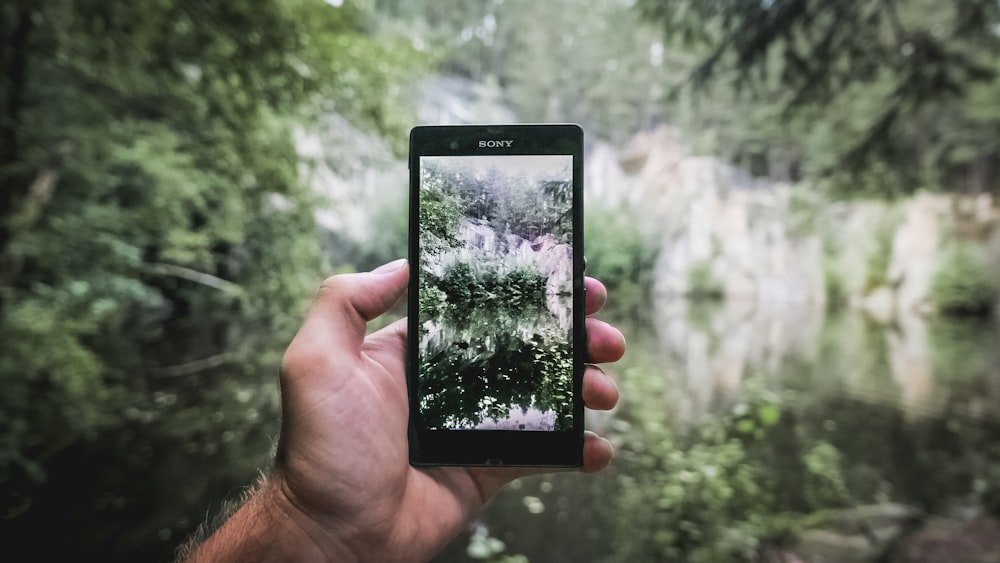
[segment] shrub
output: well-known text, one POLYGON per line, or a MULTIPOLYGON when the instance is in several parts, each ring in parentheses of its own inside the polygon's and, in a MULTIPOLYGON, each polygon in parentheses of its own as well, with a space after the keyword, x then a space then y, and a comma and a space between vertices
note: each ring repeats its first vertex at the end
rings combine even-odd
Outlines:
POLYGON ((461 218, 460 203, 454 198, 434 190, 425 190, 421 195, 419 214, 422 241, 427 244, 427 235, 432 235, 450 247, 456 247, 460 244, 456 236, 461 218))
POLYGON ((474 306, 474 297, 481 293, 482 289, 480 282, 474 275, 468 263, 464 262, 457 262, 446 270, 439 284, 439 288, 446 294, 449 302, 459 306, 474 306))
POLYGON ((471 265, 466 262, 456 262, 447 268, 437 287, 447 295, 447 300, 453 307, 471 309, 486 307, 498 310, 518 310, 528 307, 543 308, 545 304, 546 276, 536 269, 525 267, 516 268, 503 275, 499 270, 501 265, 488 263, 471 265))
POLYGON ((888 277, 888 273, 891 262, 893 238, 896 226, 894 221, 886 220, 879 224, 875 232, 874 247, 867 258, 867 274, 864 285, 864 293, 868 294, 877 288, 886 284, 888 277))
POLYGON ((946 251, 941 259, 931 284, 931 298, 941 314, 948 315, 985 315, 991 311, 996 300, 996 285, 978 248, 970 244, 959 244, 946 251))
POLYGON ((715 299, 721 299, 724 295, 724 288, 722 282, 717 279, 712 273, 711 268, 711 260, 702 260, 693 263, 688 272, 688 295, 694 298, 715 299))
POLYGON ((545 305, 545 294, 547 278, 542 273, 530 268, 518 268, 510 272, 504 277, 502 282, 504 295, 511 307, 517 308, 530 306, 541 307, 545 305))
POLYGON ((839 308, 846 304, 848 300, 848 293, 845 280, 843 276, 838 269, 837 264, 829 257, 825 257, 823 261, 823 265, 826 299, 827 307, 831 310, 839 308))
POLYGON ((596 207, 587 211, 585 238, 585 252, 588 258, 588 274, 598 277, 615 295, 619 303, 623 293, 615 291, 627 286, 630 292, 639 293, 638 302, 645 304, 647 290, 651 287, 656 257, 659 251, 658 240, 643 228, 631 209, 596 207))

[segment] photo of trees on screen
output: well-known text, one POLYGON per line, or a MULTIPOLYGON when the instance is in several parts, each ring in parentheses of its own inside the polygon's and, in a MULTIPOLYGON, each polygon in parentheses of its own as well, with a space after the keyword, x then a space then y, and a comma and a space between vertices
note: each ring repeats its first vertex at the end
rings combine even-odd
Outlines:
POLYGON ((566 155, 422 157, 420 163, 419 223, 420 260, 419 311, 419 409, 425 429, 529 430, 572 430, 573 399, 572 308, 572 156, 566 155))

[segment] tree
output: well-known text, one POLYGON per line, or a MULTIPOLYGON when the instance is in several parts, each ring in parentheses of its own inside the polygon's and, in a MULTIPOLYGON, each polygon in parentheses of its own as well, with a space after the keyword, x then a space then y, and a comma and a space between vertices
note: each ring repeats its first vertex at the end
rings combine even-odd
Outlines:
POLYGON ((592 2, 581 0, 459 2, 432 0, 380 0, 377 4, 387 28, 403 27, 414 41, 439 54, 441 71, 500 87, 499 102, 507 104, 521 122, 578 122, 586 128, 589 136, 621 142, 640 129, 656 122, 661 114, 662 83, 677 62, 664 57, 661 42, 652 28, 641 24, 639 14, 624 1, 592 2))
POLYGON ((957 187, 955 168, 980 175, 979 190, 995 181, 995 172, 985 172, 994 179, 983 180, 984 169, 999 160, 996 151, 955 152, 959 130, 975 138, 996 137, 997 121, 986 119, 953 120, 955 115, 970 115, 969 108, 981 102, 971 93, 984 85, 996 92, 995 61, 1000 49, 996 27, 1000 20, 1000 6, 991 0, 932 2, 928 0, 898 0, 826 2, 815 0, 776 0, 769 2, 701 2, 682 0, 644 0, 638 4, 645 15, 660 24, 675 46, 699 52, 699 62, 690 69, 689 84, 697 89, 719 82, 741 93, 751 104, 780 109, 780 125, 790 132, 779 136, 805 138, 813 145, 803 155, 804 166, 825 177, 843 169, 854 175, 888 170, 902 193, 921 187, 957 187), (925 166, 913 166, 914 154, 925 166))
POLYGON ((183 534, 201 519, 208 503, 248 480, 270 448, 277 421, 276 390, 271 382, 284 343, 291 338, 307 299, 324 269, 314 218, 315 198, 299 180, 292 130, 321 112, 334 110, 371 129, 400 136, 405 110, 400 81, 419 69, 422 59, 407 42, 368 35, 365 13, 352 5, 337 8, 318 0, 208 2, 177 0, 138 3, 97 0, 15 1, 0 6, 0 183, 0 377, 0 508, 6 517, 1 536, 12 549, 43 536, 40 527, 64 529, 64 541, 30 547, 43 558, 92 551, 113 559, 164 558, 183 534))

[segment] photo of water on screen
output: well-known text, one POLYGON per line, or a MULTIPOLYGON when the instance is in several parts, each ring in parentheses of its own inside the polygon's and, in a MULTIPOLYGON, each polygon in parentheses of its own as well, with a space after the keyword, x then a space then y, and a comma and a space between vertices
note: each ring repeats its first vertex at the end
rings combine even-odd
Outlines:
POLYGON ((572 240, 573 160, 572 155, 506 155, 502 156, 424 156, 420 158, 419 214, 419 411, 424 429, 560 431, 573 429, 573 352, 572 348, 573 264, 572 240))

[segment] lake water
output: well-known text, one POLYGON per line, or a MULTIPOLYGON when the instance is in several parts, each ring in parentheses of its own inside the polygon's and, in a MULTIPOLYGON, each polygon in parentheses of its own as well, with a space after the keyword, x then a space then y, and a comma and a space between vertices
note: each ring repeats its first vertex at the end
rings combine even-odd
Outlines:
POLYGON ((997 508, 1000 477, 1000 403, 1000 329, 994 319, 928 319, 913 314, 880 324, 859 311, 660 299, 651 307, 611 307, 602 317, 621 327, 630 346, 624 360, 605 368, 618 379, 623 399, 614 413, 588 413, 588 425, 612 439, 618 456, 610 469, 598 475, 562 474, 524 478, 501 493, 476 524, 439 556, 438 561, 468 561, 471 536, 474 556, 488 536, 503 541, 506 549, 489 560, 520 554, 532 561, 686 560, 691 553, 721 553, 720 542, 753 543, 736 533, 763 529, 759 522, 795 522, 830 509, 897 503, 927 516, 970 520, 997 508), (663 545, 681 546, 668 556, 663 545))

